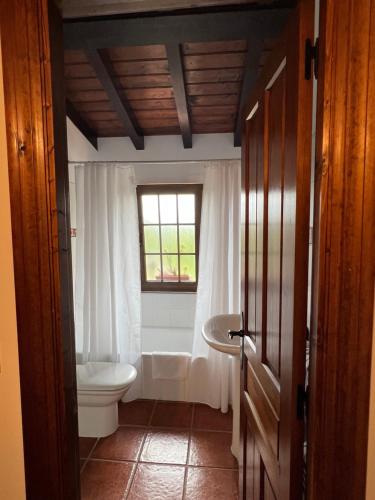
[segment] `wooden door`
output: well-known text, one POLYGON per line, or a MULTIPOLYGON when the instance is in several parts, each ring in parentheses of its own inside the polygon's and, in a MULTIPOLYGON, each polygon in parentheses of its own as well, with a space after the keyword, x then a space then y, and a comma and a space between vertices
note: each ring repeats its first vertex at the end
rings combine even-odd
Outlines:
POLYGON ((303 395, 305 371, 305 339, 307 320, 308 257, 311 136, 312 80, 305 80, 305 40, 313 35, 313 0, 301 1, 291 16, 284 34, 266 64, 246 110, 246 138, 243 148, 243 191, 245 195, 243 215, 244 254, 243 275, 244 331, 241 392, 241 431, 243 447, 240 477, 242 498, 249 500, 302 499, 303 444, 303 413, 297 399, 303 395))

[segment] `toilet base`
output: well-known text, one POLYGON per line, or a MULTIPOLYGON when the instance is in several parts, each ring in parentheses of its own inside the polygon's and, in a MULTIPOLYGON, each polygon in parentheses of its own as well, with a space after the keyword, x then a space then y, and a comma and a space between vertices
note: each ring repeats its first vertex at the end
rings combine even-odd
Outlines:
POLYGON ((78 417, 79 437, 105 437, 114 433, 118 428, 118 403, 116 402, 112 404, 104 406, 86 406, 78 405, 78 417))

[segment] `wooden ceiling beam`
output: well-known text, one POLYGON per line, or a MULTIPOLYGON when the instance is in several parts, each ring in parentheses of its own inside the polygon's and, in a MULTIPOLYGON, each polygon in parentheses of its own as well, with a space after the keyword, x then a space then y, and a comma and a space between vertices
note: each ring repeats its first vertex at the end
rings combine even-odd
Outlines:
POLYGON ((186 89, 182 59, 181 48, 179 44, 168 44, 166 47, 170 74, 173 87, 174 95, 178 117, 180 127, 183 141, 184 148, 192 148, 192 133, 191 124, 187 100, 186 89))
MULTIPOLYGON (((64 18, 77 18, 81 17, 135 14, 139 14, 143 12, 157 12, 174 11, 184 9, 219 7, 224 8, 236 7, 240 6, 245 7, 254 5, 258 8, 263 5, 266 7, 270 7, 270 0, 199 0, 199 2, 191 0, 158 0, 156 3, 155 0, 116 0, 118 1, 93 0, 89 1, 85 0, 60 0, 61 5, 64 18)), ((287 6, 292 6, 293 2, 284 0, 283 4, 287 6)))
POLYGON ((244 73, 241 90, 239 106, 237 112, 234 134, 234 147, 241 147, 243 116, 243 108, 249 96, 251 90, 256 83, 258 75, 258 68, 260 57, 261 57, 263 44, 260 38, 249 40, 248 49, 245 62, 244 73))
POLYGON ((92 49, 101 49, 114 47, 159 44, 175 44, 187 42, 200 42, 234 40, 254 38, 272 38, 286 19, 291 9, 264 9, 258 10, 187 14, 115 19, 103 19, 75 22, 64 21, 64 41, 65 49, 82 49, 86 46, 92 49))
POLYGON ((94 69, 97 77, 100 81, 112 105, 123 125, 126 131, 126 133, 132 141, 137 150, 144 150, 144 137, 138 130, 129 113, 129 106, 120 95, 110 75, 110 61, 101 53, 95 48, 86 48, 85 52, 89 61, 89 62, 94 69))
POLYGON ((90 127, 80 114, 75 108, 71 101, 68 99, 66 99, 66 112, 67 116, 78 129, 84 136, 92 145, 98 151, 98 141, 97 135, 90 127))

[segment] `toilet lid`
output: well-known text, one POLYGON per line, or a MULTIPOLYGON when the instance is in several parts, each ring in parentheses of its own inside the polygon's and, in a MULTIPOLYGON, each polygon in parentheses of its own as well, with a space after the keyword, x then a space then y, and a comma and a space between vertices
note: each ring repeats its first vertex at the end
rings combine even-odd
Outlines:
POLYGON ((83 390, 115 390, 120 389, 134 381, 138 372, 136 370, 132 365, 120 363, 98 362, 89 362, 82 365, 77 365, 77 388, 83 390))

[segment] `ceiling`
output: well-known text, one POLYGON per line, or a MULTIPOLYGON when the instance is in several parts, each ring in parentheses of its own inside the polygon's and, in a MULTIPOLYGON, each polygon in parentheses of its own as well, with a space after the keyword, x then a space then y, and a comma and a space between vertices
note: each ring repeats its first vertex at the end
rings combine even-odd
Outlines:
POLYGON ((192 148, 193 134, 234 132, 234 143, 239 146, 241 138, 241 109, 287 17, 289 9, 273 9, 243 12, 239 11, 139 18, 94 19, 64 23, 65 54, 64 58, 67 101, 67 114, 87 138, 96 146, 98 137, 130 137, 137 149, 144 149, 144 136, 152 135, 181 134, 184 146, 192 148))
POLYGON ((93 16, 116 15, 130 14, 150 12, 165 12, 189 9, 215 7, 215 8, 232 6, 247 6, 255 8, 276 7, 293 7, 296 2, 292 0, 193 0, 117 0, 60 0, 59 2, 64 18, 70 18, 89 17, 93 16))

